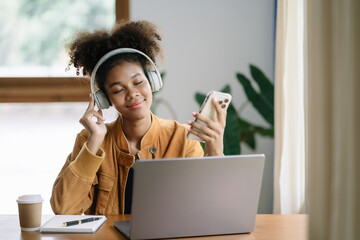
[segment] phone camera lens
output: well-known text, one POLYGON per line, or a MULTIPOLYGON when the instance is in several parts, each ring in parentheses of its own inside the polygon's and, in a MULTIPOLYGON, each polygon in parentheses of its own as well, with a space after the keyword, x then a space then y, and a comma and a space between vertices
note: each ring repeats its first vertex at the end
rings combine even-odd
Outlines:
POLYGON ((227 106, 224 104, 220 107, 225 108, 227 106))
POLYGON ((224 103, 228 103, 229 101, 230 100, 226 98, 224 101, 226 102, 224 103))
POLYGON ((217 102, 221 105, 223 102, 224 101, 220 100, 217 102))

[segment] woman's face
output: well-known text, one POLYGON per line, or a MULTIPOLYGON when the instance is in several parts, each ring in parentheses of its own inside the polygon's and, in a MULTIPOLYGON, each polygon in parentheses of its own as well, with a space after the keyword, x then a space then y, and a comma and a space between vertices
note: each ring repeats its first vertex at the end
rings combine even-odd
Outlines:
POLYGON ((152 102, 152 93, 151 88, 142 68, 138 64, 130 62, 122 61, 121 63, 112 68, 109 72, 104 85, 107 94, 112 104, 122 116, 125 119, 138 120, 150 116, 150 109, 152 102))

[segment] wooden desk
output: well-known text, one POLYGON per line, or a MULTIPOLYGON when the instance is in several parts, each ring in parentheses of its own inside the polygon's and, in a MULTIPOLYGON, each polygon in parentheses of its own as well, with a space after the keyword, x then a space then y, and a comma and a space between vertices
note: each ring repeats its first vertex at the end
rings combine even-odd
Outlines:
MULTIPOLYGON (((285 215, 263 214, 258 214, 256 220, 256 226, 254 232, 246 234, 215 236, 194 238, 186 238, 186 240, 195 239, 206 239, 245 240, 307 240, 307 228, 308 216, 300 214, 298 215, 285 215)), ((94 234, 60 234, 33 232, 21 232, 18 215, 0 215, 0 239, 9 240, 55 240, 59 239, 98 240, 119 240, 125 239, 120 232, 115 229, 113 225, 113 221, 129 220, 130 216, 128 215, 113 215, 107 216, 108 219, 102 227, 94 234)), ((52 216, 43 216, 43 222, 51 217, 52 216)))

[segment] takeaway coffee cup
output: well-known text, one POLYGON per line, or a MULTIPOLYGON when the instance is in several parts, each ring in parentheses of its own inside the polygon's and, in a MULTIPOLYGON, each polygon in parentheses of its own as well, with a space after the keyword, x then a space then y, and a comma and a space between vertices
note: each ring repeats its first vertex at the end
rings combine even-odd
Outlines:
POLYGON ((39 230, 41 223, 42 204, 43 200, 40 194, 34 194, 30 195, 27 195, 19 196, 17 200, 18 205, 19 215, 20 226, 22 231, 35 231, 39 230))

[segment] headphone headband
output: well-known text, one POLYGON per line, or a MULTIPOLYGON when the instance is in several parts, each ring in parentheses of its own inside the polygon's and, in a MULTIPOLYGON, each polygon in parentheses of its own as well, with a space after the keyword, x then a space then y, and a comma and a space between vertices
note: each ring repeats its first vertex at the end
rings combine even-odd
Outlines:
POLYGON ((96 75, 98 69, 101 65, 102 64, 110 58, 118 54, 125 53, 136 53, 141 55, 145 57, 151 64, 154 70, 155 76, 151 75, 153 74, 148 74, 149 81, 152 88, 152 91, 159 91, 162 86, 163 85, 160 74, 156 67, 155 63, 144 53, 136 49, 130 48, 118 48, 107 53, 98 61, 93 70, 91 76, 91 91, 94 95, 95 99, 95 101, 99 109, 102 109, 110 107, 110 103, 105 104, 101 104, 104 102, 104 97, 107 98, 106 97, 105 93, 99 93, 99 90, 95 92, 95 86, 94 88, 96 75), (97 96, 97 94, 102 95, 104 96, 98 96, 97 96))

